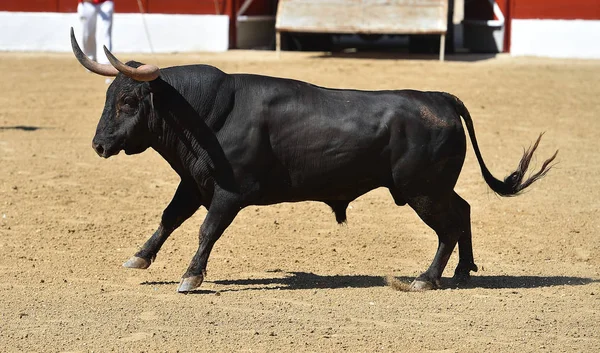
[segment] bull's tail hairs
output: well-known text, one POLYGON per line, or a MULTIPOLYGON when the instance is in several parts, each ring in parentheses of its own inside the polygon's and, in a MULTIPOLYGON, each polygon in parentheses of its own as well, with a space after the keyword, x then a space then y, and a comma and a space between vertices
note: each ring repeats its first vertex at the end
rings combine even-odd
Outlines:
POLYGON ((524 180, 527 171, 534 153, 535 152, 544 133, 541 133, 534 144, 525 150, 516 170, 509 175, 502 181, 495 178, 488 169, 485 164, 478 145, 473 124, 472 119, 467 109, 461 100, 450 94, 446 94, 452 100, 457 111, 463 118, 473 146, 475 154, 479 163, 483 177, 486 182, 494 192, 501 196, 515 196, 532 184, 546 175, 551 170, 554 165, 550 165, 555 159, 558 153, 558 150, 549 158, 545 161, 539 171, 532 174, 524 180))

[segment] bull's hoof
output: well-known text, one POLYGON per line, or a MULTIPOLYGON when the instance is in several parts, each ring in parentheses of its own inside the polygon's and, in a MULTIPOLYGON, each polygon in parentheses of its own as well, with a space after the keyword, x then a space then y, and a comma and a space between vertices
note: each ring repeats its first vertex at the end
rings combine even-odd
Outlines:
POLYGON ((455 272, 453 278, 453 282, 457 285, 464 285, 468 283, 471 278, 470 271, 477 272, 478 268, 474 263, 465 265, 459 263, 459 264, 455 270, 455 272))
POLYGON ((410 287, 410 291, 423 291, 435 289, 437 287, 431 282, 420 279, 416 279, 411 283, 410 287))
POLYGON ((460 286, 465 285, 470 282, 471 278, 470 272, 466 271, 468 272, 456 272, 453 277, 452 280, 455 285, 460 286))
POLYGON ((203 275, 196 275, 198 276, 193 276, 185 278, 182 279, 178 288, 178 292, 181 293, 185 293, 190 292, 198 288, 202 284, 204 277, 203 275))
POLYGON ((151 261, 145 259, 140 257, 134 256, 127 261, 123 264, 123 267, 137 269, 146 269, 151 265, 151 261))

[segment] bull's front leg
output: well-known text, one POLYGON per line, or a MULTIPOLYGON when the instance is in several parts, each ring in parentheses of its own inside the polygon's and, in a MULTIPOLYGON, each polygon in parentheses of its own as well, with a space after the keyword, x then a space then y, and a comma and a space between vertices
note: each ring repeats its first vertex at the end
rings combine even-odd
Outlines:
POLYGON ((199 287, 203 281, 205 276, 208 259, 211 251, 215 243, 235 218, 242 206, 239 195, 218 189, 214 195, 206 217, 200 229, 199 238, 199 246, 187 270, 184 275, 178 288, 178 292, 183 293, 189 292, 199 287))
POLYGON ((144 269, 148 268, 155 259, 157 254, 161 247, 174 230, 178 228, 182 223, 193 215, 201 205, 201 199, 195 183, 182 180, 179 185, 172 200, 163 212, 161 222, 158 228, 137 253, 122 265, 127 268, 144 269))

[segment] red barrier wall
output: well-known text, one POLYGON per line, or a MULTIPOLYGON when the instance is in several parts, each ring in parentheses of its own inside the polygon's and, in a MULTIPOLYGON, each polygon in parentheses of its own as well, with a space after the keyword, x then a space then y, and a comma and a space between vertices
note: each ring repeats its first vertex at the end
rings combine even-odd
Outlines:
MULTIPOLYGON (((166 14, 215 14, 226 15, 230 17, 230 47, 233 47, 236 42, 236 19, 238 11, 245 1, 243 0, 140 0, 145 13, 166 14)), ((0 11, 39 12, 76 12, 79 0, 0 0, 0 11)), ((254 0, 244 15, 275 15, 277 6, 277 0, 254 0)), ((140 11, 138 0, 115 0, 115 13, 139 13, 140 11)))
POLYGON ((572 20, 576 19, 589 20, 600 20, 600 1, 596 0, 511 0, 510 9, 512 19, 557 19, 572 20))
MULTIPOLYGON (((596 0, 496 0, 505 18, 505 28, 504 51, 510 51, 511 23, 511 19, 554 19, 573 20, 577 19, 586 20, 600 20, 600 1, 596 0)), ((471 19, 488 20, 494 19, 493 12, 488 0, 473 0, 465 3, 465 18, 471 19)))

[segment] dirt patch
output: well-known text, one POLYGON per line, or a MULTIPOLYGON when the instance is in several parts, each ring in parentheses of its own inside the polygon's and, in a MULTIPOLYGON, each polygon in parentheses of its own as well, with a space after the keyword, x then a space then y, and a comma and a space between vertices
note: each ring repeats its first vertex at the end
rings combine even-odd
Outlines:
MULTIPOLYGON (((197 232, 206 211, 201 210, 172 235, 149 270, 128 270, 120 267, 153 232, 178 183, 178 177, 155 152, 100 160, 90 145, 104 101, 105 79, 85 72, 70 55, 0 53, 0 319, 0 351, 359 351, 462 351, 466 352, 563 351, 597 351, 600 347, 600 178, 599 62, 500 57, 480 62, 451 62, 338 58, 285 52, 280 61, 272 53, 233 52, 215 55, 173 55, 157 57, 159 66, 206 62, 229 72, 247 72, 294 78, 325 86, 365 89, 407 88, 448 91, 460 97, 472 114, 484 158, 497 178, 515 169, 522 152, 542 131, 547 131, 538 152, 537 165, 559 148, 558 165, 525 195, 507 200, 496 197, 483 182, 471 146, 456 191, 471 204, 475 258, 480 270, 467 288, 414 293, 399 292, 386 285, 386 275, 406 283, 427 268, 435 252, 437 237, 408 207, 396 207, 388 192, 380 188, 351 203, 347 225, 338 226, 328 206, 314 202, 245 208, 216 245, 209 263, 207 280, 197 294, 177 295, 176 286, 197 246, 197 232)), ((457 262, 455 253, 445 275, 450 276, 457 262)), ((156 63, 152 57, 136 56, 137 60, 156 63)))

